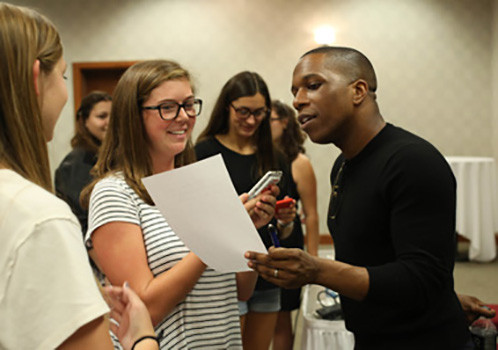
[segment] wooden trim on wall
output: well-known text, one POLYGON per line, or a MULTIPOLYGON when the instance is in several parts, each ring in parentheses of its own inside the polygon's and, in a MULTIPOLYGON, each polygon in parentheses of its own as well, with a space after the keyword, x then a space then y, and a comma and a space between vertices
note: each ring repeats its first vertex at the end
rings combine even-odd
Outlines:
MULTIPOLYGON (((323 233, 319 235, 319 244, 322 245, 333 245, 333 241, 331 236, 329 235, 331 234, 325 234, 323 233)), ((307 238, 305 234, 304 237, 304 244, 307 244, 307 238)))
POLYGON ((319 244, 328 245, 333 245, 333 240, 330 234, 320 234, 319 238, 319 244))
MULTIPOLYGON (((469 239, 468 239, 463 236, 459 234, 458 233, 457 238, 458 242, 469 242, 469 239)), ((495 243, 498 247, 498 233, 495 233, 495 243)))
MULTIPOLYGON (((75 114, 81 102, 81 99, 93 89, 91 86, 91 79, 100 74, 102 75, 104 80, 110 77, 110 83, 117 82, 117 78, 129 67, 138 61, 111 61, 109 62, 74 62, 72 66, 73 68, 73 80, 74 102, 75 114)), ((103 90, 111 94, 113 93, 105 88, 100 88, 103 90)))
MULTIPOLYGON (((333 241, 332 237, 328 234, 322 233, 319 237, 319 244, 322 245, 333 245, 333 241)), ((457 235, 457 238, 459 242, 468 242, 470 241, 466 238, 460 235, 457 235)), ((495 242, 498 247, 498 234, 495 234, 495 242)), ((306 235, 305 238, 305 244, 307 243, 306 239, 306 235)))

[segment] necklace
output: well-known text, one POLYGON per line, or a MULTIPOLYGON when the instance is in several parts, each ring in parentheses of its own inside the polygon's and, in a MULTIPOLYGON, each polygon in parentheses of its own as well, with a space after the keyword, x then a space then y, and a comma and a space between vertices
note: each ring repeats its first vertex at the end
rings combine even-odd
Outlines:
POLYGON ((329 216, 330 214, 330 219, 335 220, 339 207, 340 202, 339 200, 339 196, 340 192, 339 192, 342 181, 344 168, 345 166, 346 161, 344 160, 341 164, 341 165, 334 179, 332 187, 331 200, 330 205, 329 216))

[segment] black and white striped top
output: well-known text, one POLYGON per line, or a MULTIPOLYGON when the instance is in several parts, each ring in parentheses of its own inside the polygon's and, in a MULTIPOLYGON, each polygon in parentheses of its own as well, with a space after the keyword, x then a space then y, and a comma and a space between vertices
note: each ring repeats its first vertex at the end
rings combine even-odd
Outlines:
MULTIPOLYGON (((231 273, 219 273, 207 267, 191 292, 186 296, 185 300, 178 304, 172 312, 164 318, 156 328, 156 332, 160 339, 161 349, 242 349, 235 274, 231 273)), ((140 226, 142 230, 149 266, 155 277, 171 268, 189 253, 188 249, 172 230, 158 209, 145 203, 124 180, 121 174, 117 174, 103 179, 97 183, 91 194, 89 213, 89 228, 86 239, 88 241, 93 231, 104 224, 116 221, 132 223, 140 226)))

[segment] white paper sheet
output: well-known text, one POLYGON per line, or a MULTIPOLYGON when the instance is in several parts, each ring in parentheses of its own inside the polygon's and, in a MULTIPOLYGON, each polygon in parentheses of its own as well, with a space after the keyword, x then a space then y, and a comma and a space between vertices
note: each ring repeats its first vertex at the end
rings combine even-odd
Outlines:
POLYGON ((190 165, 141 179, 156 205, 174 231, 186 245, 192 251, 208 266, 220 272, 229 272, 248 271, 247 261, 244 257, 244 252, 248 250, 263 252, 267 251, 254 225, 239 198, 234 188, 221 155, 217 155, 190 165))

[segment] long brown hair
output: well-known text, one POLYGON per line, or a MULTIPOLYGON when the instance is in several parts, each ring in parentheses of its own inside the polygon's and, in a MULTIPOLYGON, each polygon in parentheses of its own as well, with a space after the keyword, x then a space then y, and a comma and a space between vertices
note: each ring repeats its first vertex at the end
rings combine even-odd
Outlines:
MULTIPOLYGON (((229 107, 232 102, 242 97, 253 96, 259 93, 264 97, 266 106, 269 112, 271 109, 271 100, 268 88, 265 82, 261 76, 254 72, 245 71, 235 75, 225 83, 215 104, 208 123, 206 127, 200 134, 197 140, 199 142, 219 134, 227 134, 229 130, 229 107)), ((254 135, 254 143, 257 147, 256 153, 257 165, 254 176, 259 177, 267 171, 275 168, 275 157, 271 135, 271 130, 269 122, 269 113, 262 121, 254 135)))
POLYGON ((0 153, 0 161, 13 170, 29 180, 52 192, 52 184, 50 172, 47 147, 43 127, 42 118, 34 83, 33 67, 36 60, 40 61, 40 69, 42 74, 49 74, 62 57, 63 51, 60 37, 54 25, 44 16, 30 9, 0 2, 0 153))
POLYGON ((71 145, 73 148, 80 147, 95 154, 96 154, 102 142, 96 138, 88 129, 85 125, 95 105, 100 102, 105 101, 112 101, 112 97, 108 93, 101 91, 92 91, 82 99, 80 106, 77 111, 76 116, 76 129, 75 134, 71 140, 71 145))
POLYGON ((277 115, 279 119, 287 121, 287 125, 282 134, 281 138, 276 144, 279 149, 286 157, 289 164, 293 162, 299 153, 305 153, 305 149, 303 145, 306 138, 306 134, 302 130, 298 123, 294 109, 288 105, 278 100, 274 100, 272 103, 272 109, 277 115))
MULTIPOLYGON (((148 138, 146 133, 141 109, 142 105, 149 97, 153 90, 166 81, 178 79, 187 79, 192 85, 190 74, 176 62, 165 60, 151 60, 137 63, 127 69, 120 79, 114 91, 109 125, 101 147, 97 163, 92 170, 95 180, 83 190, 81 200, 83 207, 87 207, 90 194, 96 182, 110 174, 121 171, 128 185, 147 203, 153 205, 153 202, 141 180, 142 178, 153 174, 152 163, 148 150, 148 138)), ((195 155, 191 140, 189 140, 185 149, 175 157, 175 167, 179 167, 195 161, 195 155)))

